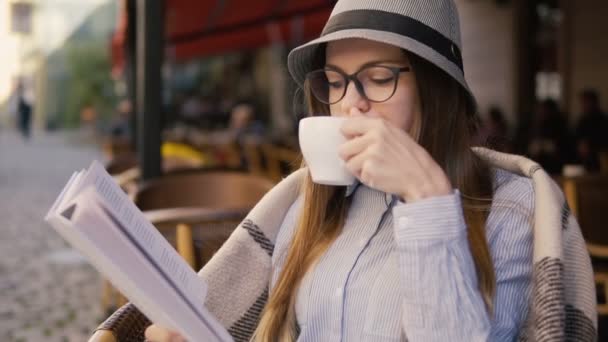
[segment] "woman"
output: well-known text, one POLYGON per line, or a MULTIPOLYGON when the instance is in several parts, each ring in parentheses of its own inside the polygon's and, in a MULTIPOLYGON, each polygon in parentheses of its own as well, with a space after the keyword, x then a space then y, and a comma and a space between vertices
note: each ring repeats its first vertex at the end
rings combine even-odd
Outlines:
MULTIPOLYGON (((348 168, 358 179, 357 184, 345 188, 314 184, 305 168, 298 172, 304 183, 301 194, 282 217, 272 254, 269 297, 253 336, 254 341, 398 341, 512 341, 517 337, 527 315, 531 289, 532 259, 531 213, 533 209, 534 193, 530 181, 482 162, 470 148, 476 124, 474 99, 465 82, 460 55, 457 12, 453 1, 370 1, 342 0, 337 3, 321 38, 294 50, 289 57, 289 68, 296 81, 303 85, 311 113, 348 117, 341 130, 348 140, 339 151, 348 168)), ((145 334, 150 341, 169 340, 170 333, 153 325, 145 334)))

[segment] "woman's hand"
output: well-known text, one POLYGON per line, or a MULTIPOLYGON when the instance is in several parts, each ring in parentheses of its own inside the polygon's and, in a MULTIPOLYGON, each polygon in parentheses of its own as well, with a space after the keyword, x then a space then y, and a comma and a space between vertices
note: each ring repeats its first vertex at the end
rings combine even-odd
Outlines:
POLYGON ((145 331, 145 337, 147 342, 186 342, 186 339, 176 332, 170 331, 156 325, 150 325, 145 331))
POLYGON ((354 108, 355 112, 343 125, 341 131, 349 140, 340 147, 340 156, 345 160, 347 169, 352 173, 364 184, 372 188, 399 196, 407 202, 412 202, 430 197, 452 194, 452 185, 442 169, 433 159, 428 152, 410 137, 408 133, 401 129, 380 118, 364 116, 354 108))

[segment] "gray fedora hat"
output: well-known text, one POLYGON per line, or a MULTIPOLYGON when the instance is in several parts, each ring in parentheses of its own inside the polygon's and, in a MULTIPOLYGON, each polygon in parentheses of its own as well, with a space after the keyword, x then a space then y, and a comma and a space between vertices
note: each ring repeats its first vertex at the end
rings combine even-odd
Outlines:
POLYGON ((338 0, 322 32, 320 37, 294 49, 288 54, 288 68, 295 81, 302 87, 308 72, 314 67, 313 60, 320 44, 347 38, 362 38, 389 44, 402 48, 423 58, 432 63, 458 81, 470 96, 474 105, 474 98, 465 80, 461 52, 461 44, 459 20, 456 6, 453 0, 338 0))

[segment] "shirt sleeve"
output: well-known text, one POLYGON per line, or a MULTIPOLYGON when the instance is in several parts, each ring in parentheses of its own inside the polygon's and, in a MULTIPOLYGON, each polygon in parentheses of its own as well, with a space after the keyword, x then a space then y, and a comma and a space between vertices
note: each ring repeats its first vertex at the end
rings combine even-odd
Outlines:
POLYGON ((491 237, 498 244, 508 241, 506 247, 497 249, 490 243, 497 282, 493 317, 489 314, 478 287, 476 270, 470 250, 460 197, 460 193, 456 190, 452 195, 431 198, 407 204, 400 202, 393 208, 395 237, 399 254, 399 264, 402 283, 404 314, 402 320, 403 329, 410 342, 426 341, 513 341, 517 335, 527 309, 527 297, 521 294, 530 287, 530 277, 532 261, 527 249, 508 249, 514 245, 531 245, 531 235, 524 234, 509 236, 512 231, 531 231, 529 225, 522 228, 522 220, 488 218, 488 231, 497 232, 491 237), (520 292, 520 301, 510 302, 512 295, 520 292))

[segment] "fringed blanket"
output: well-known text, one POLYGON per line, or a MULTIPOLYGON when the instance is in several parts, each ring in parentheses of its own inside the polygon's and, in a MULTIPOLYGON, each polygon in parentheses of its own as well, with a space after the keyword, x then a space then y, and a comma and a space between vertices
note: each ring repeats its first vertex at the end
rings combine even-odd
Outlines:
MULTIPOLYGON (((595 341, 597 337, 597 321, 595 289, 590 259, 576 219, 571 214, 561 190, 544 170, 536 163, 520 156, 505 154, 477 147, 474 151, 493 167, 500 168, 533 179, 535 196, 534 231, 534 268, 533 291, 530 314, 525 328, 521 330, 520 341, 595 341)), ((299 194, 299 188, 306 170, 301 169, 289 176, 269 192, 256 206, 207 265, 198 273, 208 281, 209 291, 205 305, 224 325, 237 342, 249 340, 255 329, 267 299, 271 274, 271 258, 279 228, 286 213, 299 194)))

